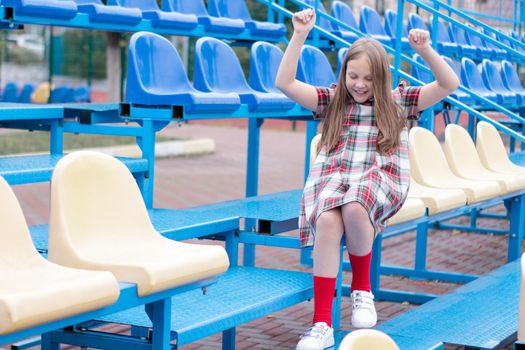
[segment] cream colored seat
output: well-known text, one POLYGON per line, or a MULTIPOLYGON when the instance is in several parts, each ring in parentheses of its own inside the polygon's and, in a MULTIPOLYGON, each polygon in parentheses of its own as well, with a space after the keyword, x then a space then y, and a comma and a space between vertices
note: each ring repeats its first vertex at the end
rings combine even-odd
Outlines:
POLYGON ((477 133, 476 148, 480 159, 484 167, 495 172, 525 176, 525 167, 522 167, 515 164, 509 159, 505 146, 497 129, 489 123, 481 121, 477 125, 477 133))
POLYGON ((137 283, 139 296, 179 286, 223 273, 229 266, 228 257, 223 247, 215 245, 187 244, 168 239, 160 235, 154 228, 151 223, 139 189, 133 177, 125 165, 115 158, 104 154, 90 151, 78 151, 63 157, 57 164, 52 177, 49 255, 50 260, 67 266, 112 272, 119 281, 137 283))
POLYGON ((477 181, 464 179, 457 176, 451 171, 439 142, 433 133, 425 129, 419 127, 411 128, 409 136, 409 152, 412 177, 419 183, 426 186, 443 189, 460 189, 464 191, 467 197, 467 203, 474 203, 498 196, 502 194, 498 183, 494 181, 477 181))
POLYGON ((310 145, 310 169, 312 168, 315 162, 317 155, 318 155, 317 148, 321 138, 322 134, 317 134, 316 136, 312 138, 310 145))
POLYGON ((399 350, 399 348, 393 340, 386 334, 380 331, 372 329, 362 329, 353 331, 344 337, 338 349, 341 350, 399 350))
POLYGON ((475 145, 467 131, 459 125, 450 124, 446 127, 445 136, 445 154, 451 169, 455 175, 464 178, 474 180, 483 180, 496 181, 499 185, 502 193, 509 193, 518 191, 525 188, 525 176, 519 176, 495 172, 484 167, 478 155, 475 145))
POLYGON ((0 199, 1 203, 0 218, 1 227, 0 232, 1 241, 0 250, 0 336, 9 333, 52 321, 79 314, 113 304, 117 299, 120 292, 118 283, 113 275, 108 272, 80 270, 58 265, 45 260, 34 248, 21 208, 12 190, 5 180, 0 177, 0 199))
POLYGON ((414 198, 407 198, 403 204, 399 211, 386 221, 386 226, 391 226, 400 223, 419 218, 425 215, 426 211, 425 205, 420 199, 414 198))
POLYGON ((410 186, 408 194, 408 198, 416 198, 422 200, 427 210, 429 215, 433 215, 445 211, 465 206, 467 199, 465 192, 459 189, 439 189, 426 186, 420 184, 415 180, 411 178, 410 186))

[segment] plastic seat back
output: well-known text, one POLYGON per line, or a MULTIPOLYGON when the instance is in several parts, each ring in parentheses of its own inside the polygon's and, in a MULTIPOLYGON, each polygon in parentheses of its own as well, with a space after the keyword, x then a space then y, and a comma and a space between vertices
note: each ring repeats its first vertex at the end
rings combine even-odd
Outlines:
POLYGON ((464 57, 461 61, 461 80, 464 85, 473 90, 479 92, 488 92, 485 86, 480 72, 479 71, 477 66, 471 59, 464 57))
MULTIPOLYGON (((437 35, 437 41, 443 43, 453 43, 453 38, 451 38, 449 32, 447 28, 443 22, 438 20, 436 37, 437 35)), ((431 20, 429 23, 430 25, 430 31, 433 32, 434 30, 433 23, 435 22, 431 20)))
MULTIPOLYGON (((420 80, 425 83, 429 83, 435 80, 433 74, 430 72, 426 72, 414 65, 412 67, 412 74, 415 78, 420 80)), ((416 62, 421 64, 426 67, 429 68, 425 61, 424 61, 420 55, 416 54, 414 54, 413 58, 416 62)))
POLYGON ((525 89, 522 85, 515 67, 511 62, 504 60, 500 63, 502 64, 501 69, 501 74, 502 80, 506 87, 511 90, 522 93, 524 93, 525 89))
POLYGON ((154 0, 108 0, 108 5, 114 5, 126 7, 131 8, 138 8, 142 11, 159 11, 159 8, 156 1, 154 0))
POLYGON ((173 12, 178 12, 188 14, 193 14, 197 16, 208 16, 208 12, 204 3, 202 0, 194 0, 190 1, 184 0, 163 0, 162 2, 163 10, 173 12))
POLYGON ((18 102, 21 103, 30 103, 31 101, 31 96, 35 89, 35 88, 34 84, 28 83, 22 87, 22 88, 18 97, 18 102))
POLYGON ((408 30, 414 29, 418 29, 429 30, 426 24, 423 20, 418 14, 414 13, 409 13, 408 20, 408 30))
POLYGON ((225 17, 244 20, 245 21, 253 21, 248 8, 246 4, 245 0, 208 0, 208 6, 209 14, 213 16, 220 17, 225 17))
POLYGON ((304 45, 302 48, 298 67, 297 78, 302 81, 315 86, 329 86, 337 81, 336 79, 330 63, 327 58, 321 50, 315 47, 308 45, 304 45))
POLYGON ((497 129, 492 125, 483 121, 477 123, 477 129, 476 148, 480 159, 483 165, 488 169, 493 171, 500 172, 505 169, 509 169, 513 172, 517 166, 510 161, 505 145, 497 129))
POLYGON ((341 350, 379 350, 377 349, 386 350, 399 350, 399 348, 395 342, 386 334, 380 331, 372 329, 360 329, 353 331, 344 337, 338 349, 341 350))
POLYGON ((182 62, 177 51, 172 44, 168 40, 161 36, 153 33, 145 32, 138 32, 133 35, 129 43, 128 58, 126 96, 126 101, 146 103, 148 99, 143 92, 147 91, 168 92, 186 92, 193 90, 188 79, 182 62))
POLYGON ((480 160, 474 143, 467 131, 461 126, 454 124, 450 124, 446 126, 445 135, 445 144, 444 146, 445 154, 451 169, 455 173, 459 176, 464 177, 473 170, 476 171, 483 172, 484 168, 480 160))
POLYGON ((489 89, 495 92, 512 92, 506 88, 501 78, 501 75, 496 65, 490 60, 484 59, 482 62, 482 77, 485 84, 489 89))
POLYGON ((416 181, 421 184, 426 185, 432 182, 432 179, 441 178, 455 177, 450 169, 444 153, 438 140, 434 134, 428 130, 420 127, 415 127, 410 130, 409 137, 409 151, 411 174, 416 181))
POLYGON ((388 36, 381 22, 381 18, 374 8, 364 5, 360 9, 360 30, 364 33, 370 34, 388 36))
POLYGON ((280 48, 267 42, 258 41, 252 45, 250 53, 251 54, 250 61, 250 70, 249 79, 251 87, 258 91, 265 92, 273 92, 280 93, 280 90, 275 85, 275 80, 279 66, 283 57, 283 53, 280 48))
POLYGON ((337 66, 335 78, 338 80, 341 70, 344 59, 348 50, 348 48, 344 47, 345 48, 341 48, 338 50, 337 59, 337 66))
POLYGON ((204 37, 198 40, 195 47, 194 72, 194 87, 199 90, 209 92, 237 92, 249 90, 249 88, 240 63, 232 48, 222 41, 214 38, 204 37))
POLYGON ((314 164, 318 154, 318 146, 322 136, 322 134, 318 134, 312 138, 310 145, 310 169, 312 168, 314 164))
POLYGON ((18 87, 15 82, 10 82, 6 84, 2 93, 2 101, 5 102, 17 102, 18 100, 18 87))
POLYGON ((91 101, 90 94, 90 88, 86 86, 82 86, 77 88, 76 87, 74 94, 74 102, 89 102, 91 101))
MULTIPOLYGON (((386 9, 385 12, 384 20, 385 26, 385 31, 390 37, 394 38, 396 37, 397 19, 397 13, 390 9, 386 9)), ((408 31, 407 27, 403 24, 402 33, 402 37, 404 38, 408 37, 408 31)))
MULTIPOLYGON (((352 10, 349 5, 340 1, 336 0, 332 2, 331 9, 331 15, 335 18, 339 20, 349 26, 355 29, 359 29, 359 27, 352 10)), ((333 25, 334 29, 339 30, 347 31, 347 28, 340 27, 334 23, 333 25)))
POLYGON ((68 93, 70 89, 70 87, 66 85, 62 85, 55 88, 51 91, 50 100, 51 103, 62 103, 67 102, 66 99, 68 93))

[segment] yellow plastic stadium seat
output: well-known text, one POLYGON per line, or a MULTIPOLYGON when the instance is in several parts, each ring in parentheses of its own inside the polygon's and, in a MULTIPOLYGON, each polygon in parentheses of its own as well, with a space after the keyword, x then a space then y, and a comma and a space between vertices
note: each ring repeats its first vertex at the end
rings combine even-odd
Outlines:
POLYGON ((160 235, 154 228, 151 223, 139 189, 132 175, 123 163, 111 156, 91 151, 78 151, 63 157, 57 164, 53 174, 51 188, 51 207, 49 249, 49 260, 72 267, 111 271, 119 281, 137 283, 139 296, 146 295, 193 282, 223 273, 229 266, 228 257, 223 247, 216 245, 207 245, 183 243, 168 239, 160 235))
POLYGON ((496 181, 477 181, 464 179, 457 176, 451 171, 439 142, 433 133, 425 129, 419 127, 411 128, 409 136, 409 151, 411 171, 412 177, 419 183, 426 186, 442 189, 460 189, 464 191, 467 197, 467 203, 473 203, 499 196, 501 193, 500 187, 496 181))
POLYGON ((426 210, 425 205, 420 199, 414 198, 407 198, 403 204, 399 211, 386 221, 386 225, 389 226, 400 223, 419 218, 425 215, 426 210))
POLYGON ((0 177, 0 199, 1 203, 0 218, 1 227, 0 232, 1 241, 0 250, 0 336, 5 334, 111 305, 117 300, 120 292, 117 280, 111 273, 107 272, 82 270, 61 266, 47 261, 38 253, 33 245, 21 208, 12 190, 5 180, 0 177))
POLYGON ((475 145, 467 131, 463 127, 454 124, 450 124, 446 127, 445 136, 445 154, 450 167, 454 174, 460 177, 472 180, 483 180, 496 181, 499 185, 502 193, 509 193, 518 191, 525 188, 525 176, 519 176, 495 172, 484 167, 478 155, 475 145))
POLYGON ((32 103, 41 104, 47 104, 49 100, 51 88, 49 82, 46 82, 39 84, 31 96, 31 101, 32 103))
POLYGON ((315 162, 317 155, 318 155, 317 151, 318 143, 319 143, 321 138, 321 134, 317 134, 314 138, 312 138, 310 146, 310 169, 312 168, 315 162))
POLYGON ((505 146, 497 129, 489 123, 481 121, 477 125, 477 133, 476 148, 480 159, 484 167, 495 172, 525 176, 525 167, 522 167, 515 164, 509 159, 505 146))
POLYGON ((426 186, 419 184, 415 179, 411 179, 408 195, 408 198, 416 198, 422 200, 430 215, 432 215, 449 210, 461 207, 465 205, 467 200, 465 192, 459 189, 439 189, 426 186))
POLYGON ((518 335, 517 337, 520 342, 525 342, 525 253, 521 257, 521 284, 520 293, 519 310, 518 331, 518 335))
POLYGON ((380 331, 372 329, 362 329, 353 331, 344 337, 338 349, 341 350, 399 350, 399 348, 393 340, 386 334, 380 331))

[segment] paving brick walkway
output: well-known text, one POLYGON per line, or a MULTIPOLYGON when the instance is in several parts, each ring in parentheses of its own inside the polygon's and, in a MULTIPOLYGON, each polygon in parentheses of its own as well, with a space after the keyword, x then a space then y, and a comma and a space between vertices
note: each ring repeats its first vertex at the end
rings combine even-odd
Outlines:
MULTIPOLYGON (((187 138, 209 137, 216 140, 216 152, 210 155, 162 159, 156 160, 154 207, 179 208, 244 197, 247 138, 246 129, 240 127, 187 124, 181 126, 173 125, 163 130, 163 134, 187 138)), ((430 268, 451 270, 464 273, 483 274, 504 263, 507 249, 507 237, 485 234, 469 234, 456 231, 442 231, 432 230, 429 236, 428 263, 430 268)), ((291 131, 288 123, 275 123, 273 128, 264 127, 261 136, 259 190, 261 194, 298 188, 302 187, 305 139, 303 131, 291 131)), ((310 323, 313 309, 311 301, 296 306, 254 321, 238 328, 237 337, 237 349, 289 349, 294 347, 299 336, 310 323)), ((14 189, 21 203, 29 224, 47 223, 49 206, 49 183, 18 186, 14 189)), ((384 262, 411 266, 415 239, 413 232, 384 241, 384 262)), ((308 270, 298 265, 298 251, 263 247, 258 249, 257 266, 308 270)), ((397 277, 382 277, 382 284, 389 288, 399 288, 442 294, 458 286, 454 284, 431 281, 414 281, 397 277)), ((416 306, 405 303, 378 302, 377 307, 380 322, 387 320, 416 306)), ((221 349, 220 333, 184 347, 181 349, 221 349)), ((342 308, 342 329, 350 330, 350 307, 348 298, 344 298, 342 308)), ((506 227, 506 221, 490 220, 480 221, 494 227, 506 227)), ((345 273, 344 279, 349 282, 352 275, 345 273)), ((246 123, 233 122, 241 126, 246 123)))

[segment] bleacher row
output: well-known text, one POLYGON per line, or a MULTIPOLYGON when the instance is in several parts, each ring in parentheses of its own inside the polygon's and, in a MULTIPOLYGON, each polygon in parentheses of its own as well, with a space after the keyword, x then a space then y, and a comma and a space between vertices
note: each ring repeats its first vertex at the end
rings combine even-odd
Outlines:
POLYGON ((163 1, 162 11, 155 0, 109 0, 107 5, 103 4, 101 0, 52 0, 43 2, 36 0, 1 0, 4 12, 3 19, 17 22, 56 25, 89 29, 103 29, 115 31, 132 31, 147 30, 176 35, 178 34, 196 36, 209 35, 249 40, 256 38, 272 41, 281 41, 285 39, 286 29, 283 24, 253 20, 244 1, 226 1, 210 0, 207 9, 202 0, 188 1, 175 0, 163 1))
MULTIPOLYGON (((212 235, 225 240, 231 266, 227 272, 208 287, 208 295, 204 296, 197 291, 189 291, 170 298, 181 290, 167 290, 159 293, 159 303, 146 307, 129 308, 153 301, 146 298, 130 302, 119 299, 115 307, 82 314, 72 320, 59 312, 39 322, 52 322, 42 327, 38 326, 13 335, 9 329, 0 338, 0 342, 58 329, 69 325, 78 324, 73 328, 44 335, 44 346, 57 347, 59 342, 96 347, 123 348, 168 349, 170 340, 176 339, 179 346, 222 330, 224 348, 235 348, 235 326, 311 298, 312 288, 309 274, 237 265, 238 243, 261 244, 297 248, 299 243, 293 238, 281 237, 276 234, 296 228, 300 191, 286 193, 257 197, 182 210, 150 210, 149 214, 155 228, 168 238, 179 239, 212 235), (101 334, 88 331, 96 322, 83 323, 90 319, 128 324, 132 324, 132 339, 116 336, 106 338, 101 334), (239 219, 259 219, 256 230, 239 226, 239 219)), ((410 271, 380 266, 380 238, 376 244, 374 256, 376 272, 373 276, 374 291, 380 299, 411 298, 405 293, 381 290, 379 280, 379 273, 400 273, 408 276, 451 279, 467 282, 475 278, 446 272, 427 271, 424 262, 426 256, 425 237, 428 225, 505 201, 509 210, 509 261, 517 259, 523 234, 523 177, 498 175, 494 173, 523 172, 509 161, 497 131, 484 122, 478 125, 478 146, 478 152, 467 134, 457 127, 447 128, 447 153, 445 157, 433 134, 422 129, 413 129, 410 138, 414 183, 405 206, 389 223, 384 239, 414 229, 419 230, 415 269, 410 271), (465 151, 460 154, 449 149, 465 151)), ((188 112, 231 115, 244 106, 249 114, 279 113, 284 117, 293 117, 297 106, 275 88, 274 77, 283 52, 279 48, 264 41, 253 44, 249 84, 232 49, 225 43, 212 38, 202 38, 197 42, 193 86, 189 81, 175 49, 166 39, 151 33, 136 33, 130 43, 126 100, 130 104, 151 106, 149 113, 153 115, 154 110, 179 106, 188 112)), ((134 249, 142 249, 145 242, 136 230, 130 209, 122 204, 135 203, 137 198, 122 202, 124 193, 134 193, 127 180, 125 188, 121 187, 122 178, 130 178, 121 167, 116 177, 108 178, 104 172, 89 175, 97 166, 88 166, 73 174, 68 188, 71 207, 85 214, 87 219, 81 223, 86 236, 77 237, 85 246, 101 250, 96 257, 114 260, 103 253, 112 253, 121 241, 116 233, 112 238, 118 240, 100 247, 107 237, 89 237, 88 228, 97 228, 104 232, 120 232, 115 220, 101 221, 102 217, 118 218, 121 225, 137 234, 134 249), (106 195, 118 191, 112 203, 102 199, 94 205, 75 199, 75 193, 93 194, 100 190, 106 195), (79 186, 78 180, 85 181, 86 186, 79 186), (107 215, 115 209, 115 215, 107 215)), ((473 342, 471 325, 486 319, 470 317, 469 322, 464 322, 458 338, 448 339, 446 318, 434 322, 444 326, 430 338, 414 335, 423 325, 424 319, 402 330, 395 328, 395 319, 383 325, 399 343, 417 349, 434 347, 446 342, 474 346, 483 343, 485 334, 480 334, 473 342)), ((335 81, 335 76, 323 53, 314 47, 305 47, 302 53, 298 76, 305 81, 317 85, 328 85, 335 81)), ((38 251, 51 254, 56 242, 48 244, 47 227, 32 228, 32 236, 38 251)), ((517 323, 499 319, 497 308, 491 312, 493 322, 505 327, 499 339, 501 343, 513 335, 517 323)), ((512 309, 517 291, 511 290, 500 300, 493 300, 493 304, 512 309)), ((38 0, 11 3, 15 10, 25 4, 42 5, 38 0)), ((40 9, 28 7, 26 16, 41 15, 40 9)), ((120 285, 121 294, 130 293, 130 285, 120 285)), ((477 280, 479 288, 484 288, 483 277, 477 280)), ((425 301, 433 296, 423 296, 414 300, 425 301)), ((144 219, 144 210, 140 208, 139 218, 144 219)), ((81 155, 68 158, 81 161, 81 155)), ((129 277, 116 277, 129 283, 129 277)), ((202 286, 212 282, 208 280, 196 285, 202 286)), ((38 285, 30 290, 38 294, 38 285)), ((51 198, 54 204, 60 196, 51 198)), ((56 225, 49 230, 54 235, 56 225)), ((490 338, 492 347, 497 340, 490 338)), ((68 211, 73 218, 75 211, 68 211)))
POLYGON ((15 82, 8 82, 1 92, 0 98, 0 102, 17 103, 69 103, 90 102, 90 89, 86 86, 81 86, 74 88, 64 85, 57 86, 49 91, 49 83, 43 83, 35 88, 35 85, 31 83, 24 84, 20 89, 15 82))

